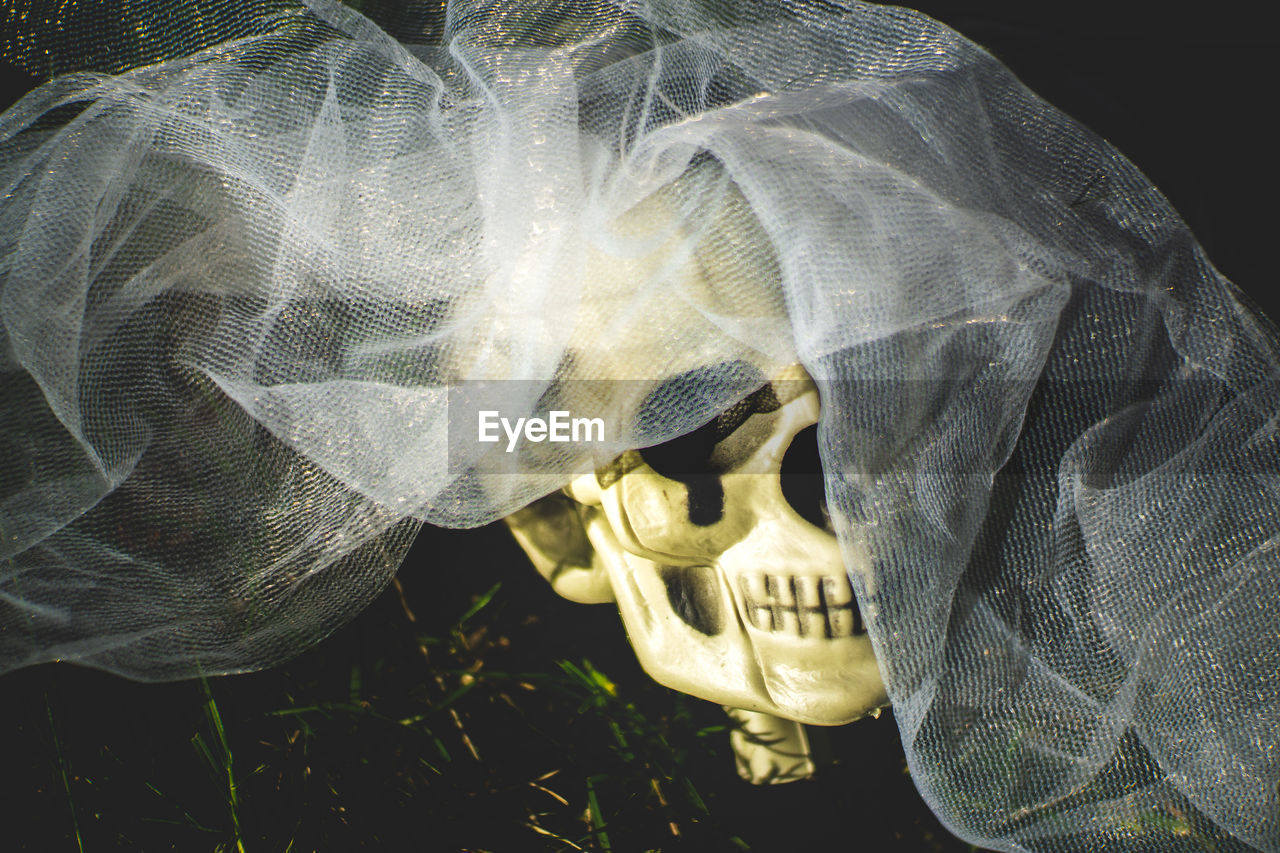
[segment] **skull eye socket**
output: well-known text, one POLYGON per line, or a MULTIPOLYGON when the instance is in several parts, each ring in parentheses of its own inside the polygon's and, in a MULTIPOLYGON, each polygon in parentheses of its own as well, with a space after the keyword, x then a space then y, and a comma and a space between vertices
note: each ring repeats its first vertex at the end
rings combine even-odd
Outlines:
POLYGON ((824 480, 817 439, 817 424, 812 424, 797 433, 784 455, 781 465, 781 486, 784 498, 795 511, 808 522, 833 533, 825 492, 824 480))
POLYGON ((690 433, 659 445, 640 450, 641 458, 660 475, 682 483, 687 487, 689 521, 696 526, 710 526, 721 520, 724 514, 724 490, 719 478, 721 472, 711 463, 711 456, 718 438, 714 421, 690 433))
POLYGON ((699 478, 716 478, 726 473, 728 467, 712 462, 716 446, 735 433, 755 414, 775 412, 781 407, 773 386, 766 383, 749 394, 705 424, 691 432, 661 444, 640 449, 641 458, 656 472, 665 477, 686 483, 699 478))
POLYGON ((715 469, 711 461, 711 456, 718 439, 715 422, 712 421, 693 431, 661 444, 640 449, 641 458, 657 473, 669 479, 685 482, 692 478, 704 476, 717 476, 723 472, 715 469))

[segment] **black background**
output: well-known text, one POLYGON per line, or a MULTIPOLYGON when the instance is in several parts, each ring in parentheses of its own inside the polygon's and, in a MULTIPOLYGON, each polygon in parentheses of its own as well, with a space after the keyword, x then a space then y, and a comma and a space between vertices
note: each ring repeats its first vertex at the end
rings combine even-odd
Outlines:
POLYGON ((1269 37, 1268 3, 1177 4, 1120 2, 1096 5, 1052 2, 952 2, 933 0, 909 5, 942 20, 993 52, 1031 89, 1114 144, 1158 186, 1195 233, 1214 265, 1266 310, 1277 305, 1271 256, 1277 223, 1277 157, 1274 133, 1277 87, 1275 40, 1269 37))

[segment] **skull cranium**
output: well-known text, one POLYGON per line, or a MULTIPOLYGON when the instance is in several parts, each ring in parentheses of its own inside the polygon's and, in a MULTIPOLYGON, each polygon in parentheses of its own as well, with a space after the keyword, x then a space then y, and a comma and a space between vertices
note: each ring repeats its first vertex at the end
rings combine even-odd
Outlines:
POLYGON ((837 725, 862 717, 888 703, 868 637, 864 632, 836 539, 814 511, 822 502, 787 499, 795 480, 820 494, 821 480, 814 442, 808 472, 784 474, 784 460, 805 453, 797 434, 815 430, 820 403, 816 388, 798 366, 790 376, 776 380, 694 433, 655 448, 633 451, 506 519, 520 544, 559 594, 578 602, 616 602, 641 666, 661 684, 722 704, 812 724, 837 725))

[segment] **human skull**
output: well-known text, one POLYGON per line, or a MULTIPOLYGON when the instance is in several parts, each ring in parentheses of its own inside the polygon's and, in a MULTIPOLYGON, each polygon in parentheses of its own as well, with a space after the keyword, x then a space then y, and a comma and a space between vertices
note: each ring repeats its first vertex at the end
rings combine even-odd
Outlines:
POLYGON ((691 434, 656 447, 624 453, 610 464, 506 518, 517 540, 559 594, 576 602, 616 602, 631 642, 644 669, 659 683, 727 706, 817 725, 841 725, 878 710, 888 702, 869 639, 864 630, 835 536, 826 522, 816 441, 795 441, 802 431, 816 432, 820 395, 798 366, 691 434))

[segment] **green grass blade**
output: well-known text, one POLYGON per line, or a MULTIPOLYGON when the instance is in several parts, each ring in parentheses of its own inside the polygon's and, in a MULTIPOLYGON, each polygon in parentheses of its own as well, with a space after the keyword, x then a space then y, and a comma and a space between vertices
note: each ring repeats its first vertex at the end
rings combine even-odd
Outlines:
POLYGON ((46 692, 45 701, 48 721, 58 763, 58 767, 66 796, 71 818, 73 834, 77 845, 77 850, 83 853, 84 846, 80 831, 74 802, 70 788, 70 781, 67 766, 62 753, 61 746, 57 733, 50 703, 46 692))

